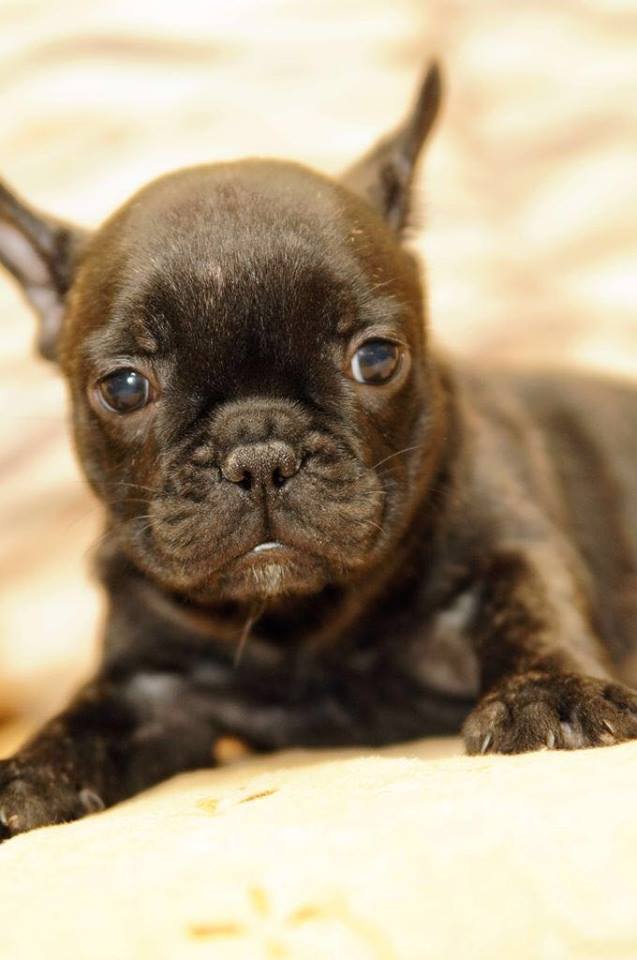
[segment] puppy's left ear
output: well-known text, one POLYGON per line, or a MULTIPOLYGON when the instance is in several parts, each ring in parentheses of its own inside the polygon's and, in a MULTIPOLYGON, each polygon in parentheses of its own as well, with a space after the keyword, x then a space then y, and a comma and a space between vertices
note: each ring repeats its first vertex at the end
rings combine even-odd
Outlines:
POLYGON ((89 237, 88 232, 30 208, 0 181, 0 261, 16 279, 39 318, 38 349, 43 356, 53 361, 56 357, 57 343, 62 324, 66 295, 71 285, 79 256, 89 237))
POLYGON ((392 229, 398 232, 405 226, 408 218, 412 183, 419 155, 435 122, 441 103, 443 86, 441 70, 435 61, 429 67, 421 85, 420 90, 412 109, 401 125, 381 140, 359 161, 347 170, 340 180, 344 185, 367 201, 382 217, 392 229))

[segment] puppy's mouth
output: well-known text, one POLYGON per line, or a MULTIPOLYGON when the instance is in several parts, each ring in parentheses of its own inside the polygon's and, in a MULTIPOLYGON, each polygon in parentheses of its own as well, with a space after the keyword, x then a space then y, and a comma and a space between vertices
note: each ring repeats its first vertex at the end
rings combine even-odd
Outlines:
POLYGON ((237 564, 253 565, 257 568, 269 564, 284 564, 294 560, 309 559, 309 552, 291 543, 287 543, 277 540, 269 540, 260 542, 227 560, 220 570, 230 567, 235 568, 237 564))

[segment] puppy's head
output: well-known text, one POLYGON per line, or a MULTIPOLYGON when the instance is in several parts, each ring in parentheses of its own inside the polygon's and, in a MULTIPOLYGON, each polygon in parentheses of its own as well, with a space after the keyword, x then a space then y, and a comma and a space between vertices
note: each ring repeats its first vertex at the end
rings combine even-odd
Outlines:
POLYGON ((401 245, 415 164, 439 107, 440 81, 436 67, 429 70, 415 105, 405 122, 336 182, 292 163, 254 160, 194 168, 170 174, 148 185, 92 235, 32 210, 2 187, 0 193, 0 259, 16 277, 41 318, 40 351, 58 361, 70 385, 76 443, 85 473, 107 509, 115 535, 132 561, 162 586, 202 602, 261 599, 316 592, 328 584, 356 583, 385 559, 405 530, 433 472, 441 437, 440 395, 425 341, 421 287, 415 260, 401 245))

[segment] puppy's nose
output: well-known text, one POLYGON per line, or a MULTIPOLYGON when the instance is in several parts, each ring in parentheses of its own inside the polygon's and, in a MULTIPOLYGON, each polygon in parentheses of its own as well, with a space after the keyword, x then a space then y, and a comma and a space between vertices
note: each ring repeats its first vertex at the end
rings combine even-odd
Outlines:
POLYGON ((299 459, 292 447, 282 441, 271 441, 266 443, 255 443, 236 447, 226 458, 221 467, 223 478, 248 490, 257 484, 267 488, 281 488, 289 478, 298 472, 300 465, 299 459))

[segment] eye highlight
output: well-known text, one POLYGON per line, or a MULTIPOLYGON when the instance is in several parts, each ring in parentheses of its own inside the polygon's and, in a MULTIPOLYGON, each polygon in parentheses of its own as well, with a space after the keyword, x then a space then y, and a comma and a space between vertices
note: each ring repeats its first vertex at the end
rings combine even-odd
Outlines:
POLYGON ((359 383, 371 385, 380 385, 389 381, 397 371, 400 365, 401 355, 401 350, 399 345, 388 339, 374 338, 366 341, 358 347, 351 360, 350 368, 352 377, 359 383))
POLYGON ((149 380, 136 370, 129 368, 124 368, 115 371, 102 379, 97 385, 97 393, 102 404, 107 410, 121 415, 138 411, 147 405, 151 398, 151 386, 149 380))

